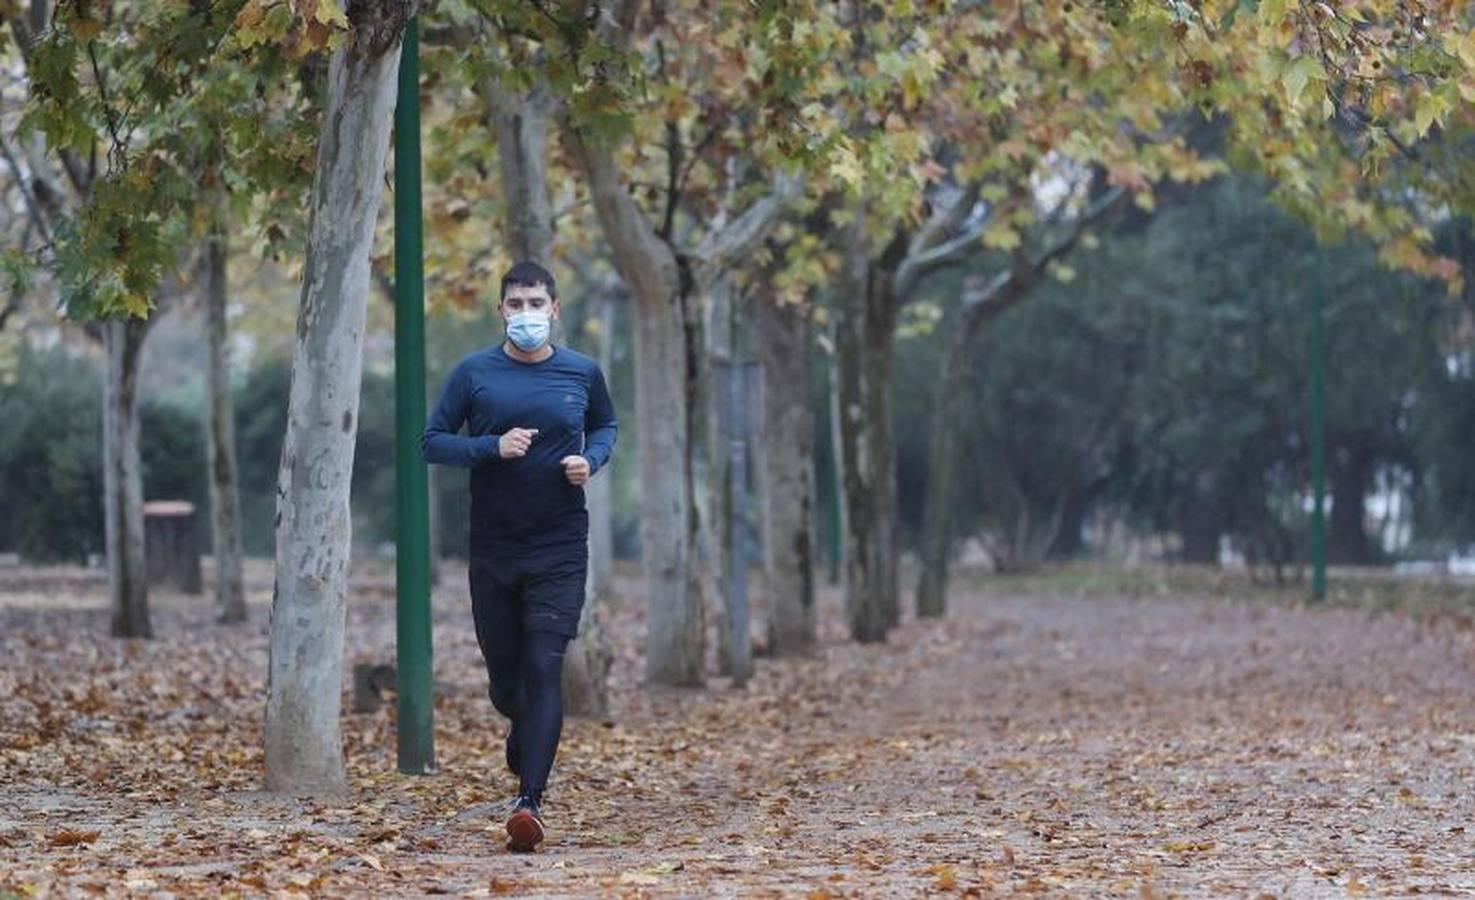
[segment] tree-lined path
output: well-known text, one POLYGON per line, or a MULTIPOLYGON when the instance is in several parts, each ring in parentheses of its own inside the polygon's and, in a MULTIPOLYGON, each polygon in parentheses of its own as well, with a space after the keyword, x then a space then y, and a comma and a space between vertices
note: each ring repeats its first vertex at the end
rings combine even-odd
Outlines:
MULTIPOLYGON (((548 802, 549 842, 538 854, 516 857, 503 849, 497 807, 516 787, 501 765, 502 724, 488 703, 459 572, 444 579, 436 598, 438 777, 394 775, 391 711, 345 716, 351 796, 302 802, 260 794, 265 627, 209 625, 211 610, 165 595, 156 622, 162 640, 119 642, 100 637, 106 592, 95 579, 60 584, 53 573, 36 583, 12 577, 3 598, 0 686, 0 888, 6 891, 303 894, 731 895, 874 896, 904 893, 1343 896, 1475 892, 1475 795, 1475 635, 1467 621, 1208 597, 1065 596, 1002 580, 960 587, 955 617, 904 624, 884 646, 847 643, 839 596, 822 593, 820 657, 812 661, 762 660, 748 691, 639 690, 639 582, 625 580, 611 630, 618 652, 611 682, 617 725, 571 721, 548 802)), ((387 582, 356 578, 350 622, 350 662, 388 658, 394 617, 387 582)), ((267 573, 248 570, 248 595, 265 605, 267 573)))

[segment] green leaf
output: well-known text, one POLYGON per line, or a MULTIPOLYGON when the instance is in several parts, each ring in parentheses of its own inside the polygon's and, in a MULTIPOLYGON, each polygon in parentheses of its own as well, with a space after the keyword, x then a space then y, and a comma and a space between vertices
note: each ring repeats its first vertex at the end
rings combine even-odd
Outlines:
POLYGON ((1415 126, 1419 137, 1424 137, 1436 122, 1443 124, 1445 117, 1453 105, 1449 93, 1442 91, 1428 92, 1415 103, 1415 126))
POLYGON ((1297 105, 1309 81, 1313 79, 1325 81, 1326 75, 1320 59, 1309 56, 1302 56, 1293 61, 1282 74, 1281 79, 1287 91, 1288 97, 1293 106, 1297 105))

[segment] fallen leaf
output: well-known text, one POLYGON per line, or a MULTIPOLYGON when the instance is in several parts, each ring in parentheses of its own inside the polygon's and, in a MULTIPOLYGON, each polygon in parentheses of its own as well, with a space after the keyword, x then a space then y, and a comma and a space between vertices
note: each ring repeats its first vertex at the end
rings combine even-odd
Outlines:
POLYGON ((941 890, 946 890, 950 891, 956 889, 957 885, 956 872, 954 866, 947 864, 939 864, 932 867, 932 871, 936 878, 936 887, 941 890))
POLYGON ((655 885, 659 884, 661 880, 658 876, 642 871, 628 871, 622 873, 619 878, 619 882, 624 884, 655 885))
POLYGON ((49 841, 50 845, 55 847, 72 846, 95 842, 100 836, 100 831, 82 831, 69 829, 60 831, 51 837, 49 841))

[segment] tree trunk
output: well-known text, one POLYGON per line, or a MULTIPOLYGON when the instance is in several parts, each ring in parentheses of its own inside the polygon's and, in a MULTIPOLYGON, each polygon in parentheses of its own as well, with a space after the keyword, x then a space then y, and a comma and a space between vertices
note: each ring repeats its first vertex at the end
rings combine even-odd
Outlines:
POLYGON ((1179 514, 1178 530, 1182 545, 1181 559, 1184 563, 1203 565, 1217 565, 1219 560, 1220 536, 1223 529, 1223 517, 1216 488, 1216 478, 1212 472, 1205 471, 1195 474, 1193 485, 1179 514))
POLYGON ((970 341, 965 323, 958 322, 948 336, 941 377, 936 392, 932 417, 920 557, 920 569, 915 608, 919 617, 942 617, 946 611, 946 592, 952 542, 953 510, 958 501, 956 478, 962 441, 963 399, 967 390, 968 348, 970 341))
POLYGON ((279 473, 276 524, 276 567, 271 625, 266 734, 266 783, 268 790, 300 794, 340 791, 346 787, 339 723, 347 585, 351 546, 350 489, 358 415, 365 321, 375 223, 381 200, 404 24, 413 6, 388 2, 377 6, 349 5, 355 32, 347 44, 333 53, 329 66, 325 120, 316 163, 286 430, 279 473))
POLYGON ((142 347, 151 323, 146 320, 113 318, 102 325, 107 358, 107 376, 104 380, 104 490, 106 551, 113 637, 153 637, 147 602, 147 578, 144 536, 142 471, 139 440, 138 378, 142 347))
POLYGON ((696 388, 690 273, 683 273, 672 248, 659 236, 625 190, 608 147, 590 146, 574 128, 566 131, 570 150, 587 176, 601 229, 612 248, 617 268, 636 300, 635 350, 637 427, 640 435, 641 519, 640 528, 643 567, 647 581, 646 681, 657 684, 699 686, 704 683, 705 619, 696 549, 699 535, 690 452, 696 388))
POLYGON ((1046 552, 1047 559, 1052 560, 1067 561, 1080 557, 1086 550, 1083 534, 1087 516, 1091 509, 1094 492, 1085 490, 1073 493, 1065 502, 1060 530, 1046 552))
POLYGON ((545 266, 551 266, 554 240, 554 225, 546 178, 548 122, 551 102, 547 86, 540 79, 527 94, 510 94, 492 76, 483 76, 477 85, 487 104, 497 141, 507 220, 504 224, 505 244, 514 260, 531 260, 545 266))
POLYGON ((1328 524, 1328 559, 1331 563, 1349 565, 1367 565, 1373 562, 1372 546, 1366 530, 1365 498, 1373 476, 1373 457, 1354 437, 1352 442, 1339 447, 1329 468, 1331 496, 1332 500, 1328 524))
POLYGON ((847 242, 839 292, 844 307, 837 335, 841 377, 840 396, 845 508, 845 591, 852 638, 864 642, 884 641, 887 632, 899 619, 895 532, 895 456, 889 392, 892 368, 892 339, 895 317, 890 278, 871 263, 869 242, 865 239, 863 217, 858 216, 847 242))
MULTIPOLYGON (((949 340, 933 418, 919 581, 916 600, 918 616, 940 616, 945 613, 947 580, 957 468, 961 461, 962 396, 966 388, 966 372, 972 344, 994 319, 1027 296, 1051 261, 1071 252, 1086 227, 1109 213, 1126 194, 1116 187, 1096 198, 1089 208, 1075 220, 1073 229, 1042 254, 1032 258, 1018 251, 1009 266, 988 281, 967 289, 949 340)), ((1039 548, 1041 553, 1055 541, 1064 509, 1058 506, 1047 542, 1039 548)), ((957 212, 971 211, 972 199, 953 207, 957 212)), ((1028 523, 1027 507, 1021 506, 1020 523, 1028 523)), ((1018 539, 1005 544, 1019 546, 1018 539)))
POLYGON ((228 248, 225 222, 217 220, 212 226, 206 252, 206 323, 208 351, 207 376, 208 391, 207 448, 216 585, 217 619, 224 623, 245 621, 246 609, 243 581, 242 543, 237 469, 235 454, 235 433, 228 350, 228 327, 227 318, 228 284, 227 278, 228 248))
POLYGON ((762 372, 761 415, 765 430, 764 440, 755 443, 761 476, 765 583, 769 611, 768 630, 770 652, 776 656, 809 654, 816 645, 814 532, 812 526, 815 492, 813 463, 815 426, 809 391, 807 320, 798 307, 781 305, 762 293, 751 300, 756 349, 762 372))
POLYGON ((733 308, 735 287, 728 278, 719 278, 707 295, 703 333, 705 346, 700 377, 703 391, 697 402, 705 428, 704 478, 701 514, 701 570, 704 593, 712 600, 718 633, 717 660, 719 673, 732 675, 732 636, 725 602, 724 579, 730 567, 733 544, 732 526, 730 449, 723 433, 722 404, 726 401, 728 366, 734 362, 733 308))
POLYGON ((653 683, 698 686, 704 683, 705 606, 695 550, 699 539, 699 521, 689 447, 694 417, 696 386, 694 350, 689 329, 688 296, 681 292, 659 303, 642 303, 636 335, 637 421, 641 436, 642 507, 641 526, 642 555, 652 603, 647 622, 647 679, 653 683))
MULTIPOLYGON (((592 587, 590 596, 603 602, 611 594, 614 550, 613 537, 613 501, 611 472, 604 477, 591 479, 588 495, 590 530, 590 568, 592 575, 592 587)), ((613 292, 608 290, 601 293, 598 299, 598 316, 597 359, 609 386, 613 359, 615 317, 617 300, 613 292)))
MULTIPOLYGON (((605 626, 605 611, 611 590, 612 552, 611 471, 601 471, 586 484, 586 496, 590 526, 588 568, 586 580, 586 601, 581 616, 578 636, 570 645, 562 672, 562 687, 566 712, 609 722, 608 674, 613 656, 605 626)), ((608 383, 612 355, 613 299, 606 294, 596 300, 600 319, 598 361, 608 383)))
MULTIPOLYGON (((593 718, 602 721, 610 721, 608 675, 612 660, 609 639, 605 629, 604 603, 597 589, 594 568, 590 565, 586 574, 586 601, 581 613, 578 635, 569 645, 561 672, 564 709, 568 714, 593 718)), ((601 479, 597 474, 590 484, 601 479)))

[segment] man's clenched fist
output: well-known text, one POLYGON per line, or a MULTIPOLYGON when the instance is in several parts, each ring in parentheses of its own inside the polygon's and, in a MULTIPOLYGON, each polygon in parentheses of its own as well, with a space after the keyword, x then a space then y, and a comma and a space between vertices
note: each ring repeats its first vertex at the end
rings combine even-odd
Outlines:
POLYGON ((590 464, 585 457, 578 455, 571 455, 563 458, 560 462, 563 467, 566 477, 572 485, 583 485, 590 478, 590 464))
POLYGON ((499 453, 502 458, 516 458, 524 456, 533 438, 538 433, 538 429, 512 428, 501 436, 499 440, 499 453))

